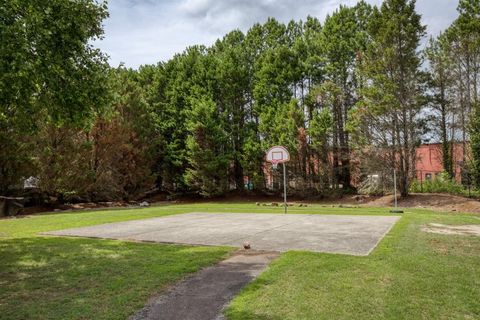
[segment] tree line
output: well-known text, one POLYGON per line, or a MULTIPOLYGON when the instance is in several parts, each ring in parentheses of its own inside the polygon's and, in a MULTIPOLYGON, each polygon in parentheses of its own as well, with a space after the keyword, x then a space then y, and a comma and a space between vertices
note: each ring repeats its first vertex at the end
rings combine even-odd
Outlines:
MULTIPOLYGON (((264 151, 273 145, 285 145, 291 154, 288 170, 292 191, 308 195, 352 192, 368 175, 377 174, 387 180, 394 168, 397 172, 400 192, 405 196, 415 176, 415 149, 427 135, 442 144, 442 160, 446 173, 454 177, 453 144, 458 143, 465 145, 462 166, 476 184, 480 186, 480 106, 478 102, 480 65, 480 0, 460 0, 457 18, 447 30, 425 42, 426 30, 412 0, 386 0, 378 7, 362 1, 351 7, 341 6, 321 21, 314 17, 284 24, 272 18, 254 25, 246 32, 234 30, 210 46, 192 46, 165 62, 141 66, 138 70, 107 66, 107 56, 91 45, 91 40, 103 37, 102 20, 108 16, 107 3, 91 0, 71 1, 7 0, 0 9, 0 194, 16 193, 25 177, 36 177, 40 189, 68 201, 87 199, 94 201, 134 198, 153 188, 175 193, 197 193, 207 197, 223 195, 232 190, 245 191, 247 181, 253 193, 266 190, 264 151)), ((281 180, 274 172, 274 182, 281 180)))

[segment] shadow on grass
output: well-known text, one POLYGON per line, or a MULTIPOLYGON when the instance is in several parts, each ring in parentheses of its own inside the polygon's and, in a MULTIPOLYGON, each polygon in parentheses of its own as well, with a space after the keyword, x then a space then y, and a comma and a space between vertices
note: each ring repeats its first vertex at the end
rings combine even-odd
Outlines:
POLYGON ((0 312, 2 319, 30 319, 37 318, 60 319, 114 319, 125 318, 143 306, 147 299, 162 288, 186 275, 223 258, 230 249, 211 247, 191 247, 175 245, 132 243, 118 241, 75 238, 52 238, 34 237, 0 241, 0 312))

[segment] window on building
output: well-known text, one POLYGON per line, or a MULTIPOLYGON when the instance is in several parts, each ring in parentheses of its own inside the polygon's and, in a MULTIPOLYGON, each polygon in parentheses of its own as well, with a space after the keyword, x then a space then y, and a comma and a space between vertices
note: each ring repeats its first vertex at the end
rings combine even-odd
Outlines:
POLYGON ((429 181, 432 180, 432 174, 430 173, 426 173, 425 176, 425 180, 429 181))

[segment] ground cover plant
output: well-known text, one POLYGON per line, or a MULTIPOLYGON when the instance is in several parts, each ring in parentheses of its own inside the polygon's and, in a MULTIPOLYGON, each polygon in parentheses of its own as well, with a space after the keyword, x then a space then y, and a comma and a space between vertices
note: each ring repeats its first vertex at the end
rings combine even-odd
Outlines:
MULTIPOLYGON (((408 209, 394 228, 371 254, 366 257, 300 252, 286 252, 263 274, 237 297, 227 311, 229 319, 258 319, 379 318, 396 318, 400 315, 410 318, 477 318, 480 314, 480 303, 476 299, 480 294, 480 276, 477 271, 480 267, 480 239, 475 237, 447 236, 423 233, 420 229, 421 225, 433 222, 448 224, 480 224, 480 216, 473 215, 433 213, 422 209, 408 209)), ((153 207, 141 209, 90 211, 40 215, 24 218, 0 220, 0 312, 2 319, 23 319, 27 318, 50 319, 114 319, 125 318, 143 306, 148 297, 187 274, 221 259, 228 253, 229 248, 180 246, 79 238, 41 237, 39 232, 111 222, 145 218, 196 211, 233 212, 282 213, 282 208, 257 206, 250 203, 202 203, 153 207)), ((389 208, 348 208, 313 205, 308 207, 290 207, 290 213, 388 215, 389 208)))

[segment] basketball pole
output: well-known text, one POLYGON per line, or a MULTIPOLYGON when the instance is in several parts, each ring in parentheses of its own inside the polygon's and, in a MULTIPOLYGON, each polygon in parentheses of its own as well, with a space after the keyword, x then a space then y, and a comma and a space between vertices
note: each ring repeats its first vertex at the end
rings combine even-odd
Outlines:
POLYGON ((286 148, 282 146, 272 146, 267 152, 266 161, 272 163, 273 167, 273 170, 276 170, 279 163, 281 162, 283 166, 283 170, 284 202, 284 208, 285 206, 284 212, 286 215, 287 211, 287 182, 286 169, 285 162, 290 161, 290 156, 286 148))
POLYGON ((397 191, 396 176, 396 172, 395 167, 393 171, 394 185, 394 207, 396 211, 397 209, 397 191))
POLYGON ((286 189, 287 191, 286 182, 286 169, 285 162, 282 163, 283 167, 283 171, 284 193, 284 212, 286 215, 287 211, 287 198, 286 189))
POLYGON ((398 209, 397 196, 397 181, 396 174, 396 170, 394 167, 393 174, 394 192, 394 209, 390 210, 391 213, 403 213, 403 210, 398 209))

